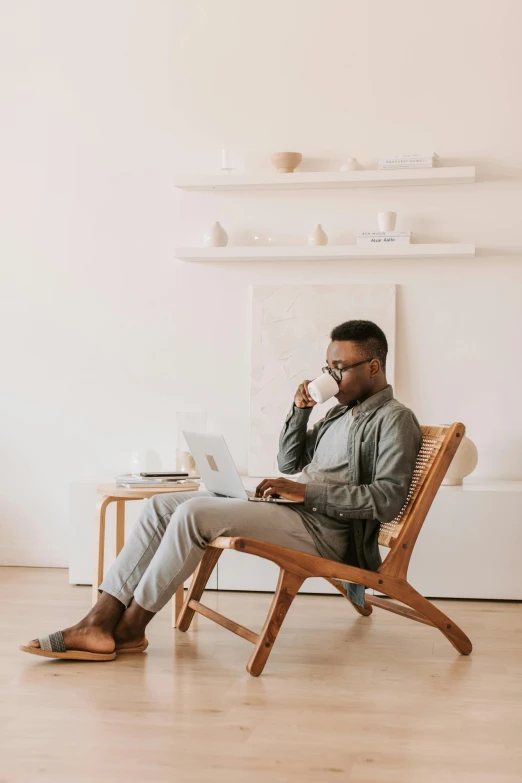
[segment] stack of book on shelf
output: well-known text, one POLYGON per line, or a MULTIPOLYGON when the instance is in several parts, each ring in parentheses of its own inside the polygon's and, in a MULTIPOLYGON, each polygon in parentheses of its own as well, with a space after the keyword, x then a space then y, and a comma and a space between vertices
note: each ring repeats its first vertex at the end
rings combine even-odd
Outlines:
POLYGON ((123 474, 115 477, 115 482, 117 487, 140 489, 171 488, 184 489, 188 491, 199 489, 199 484, 196 480, 200 476, 190 476, 186 473, 178 473, 168 473, 154 474, 150 473, 132 474, 123 474))
POLYGON ((408 169, 416 169, 431 168, 439 165, 440 159, 436 153, 416 154, 389 155, 379 158, 378 170, 408 169))
POLYGON ((410 244, 411 236, 411 232, 363 232, 357 235, 357 246, 383 245, 387 244, 391 245, 400 244, 410 244))

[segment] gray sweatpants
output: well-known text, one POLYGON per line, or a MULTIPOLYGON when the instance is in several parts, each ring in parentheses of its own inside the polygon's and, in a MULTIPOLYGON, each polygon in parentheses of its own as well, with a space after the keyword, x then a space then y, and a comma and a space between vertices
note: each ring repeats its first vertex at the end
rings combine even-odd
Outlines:
POLYGON ((289 506, 272 503, 254 503, 236 499, 216 497, 202 491, 160 494, 148 500, 127 542, 107 574, 99 589, 110 594, 127 606, 133 597, 142 608, 156 613, 164 607, 175 592, 195 570, 202 558, 208 543, 218 536, 243 536, 276 544, 315 555, 319 555, 312 538, 307 531, 299 514, 289 506))

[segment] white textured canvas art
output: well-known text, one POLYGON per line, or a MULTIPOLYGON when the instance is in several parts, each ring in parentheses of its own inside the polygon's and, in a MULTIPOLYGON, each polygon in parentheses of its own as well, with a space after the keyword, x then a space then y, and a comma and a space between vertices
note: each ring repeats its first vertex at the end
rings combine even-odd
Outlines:
MULTIPOLYGON (((354 284, 350 285, 306 285, 252 286, 252 337, 250 435, 248 471, 251 476, 270 476, 279 475, 276 461, 279 437, 286 415, 291 407, 296 389, 303 380, 317 378, 326 362, 326 352, 332 328, 348 320, 361 319, 373 321, 383 329, 388 341, 387 379, 393 384, 395 343, 395 286, 391 284, 381 285, 354 284)), ((309 426, 323 417, 330 406, 337 403, 334 399, 322 405, 315 406, 310 417, 309 426)))

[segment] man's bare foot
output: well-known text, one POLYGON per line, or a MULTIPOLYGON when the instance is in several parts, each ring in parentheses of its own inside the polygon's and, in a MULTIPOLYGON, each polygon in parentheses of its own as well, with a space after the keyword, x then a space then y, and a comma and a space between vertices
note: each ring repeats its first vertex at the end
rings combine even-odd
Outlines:
MULTIPOLYGON (((81 623, 63 631, 64 641, 67 650, 78 650, 96 653, 110 653, 114 651, 115 647, 115 642, 111 633, 96 626, 91 626, 81 623)), ((27 643, 28 647, 40 648, 40 645, 36 638, 27 643)))
MULTIPOLYGON (((85 617, 79 623, 62 631, 67 650, 77 650, 96 653, 112 653, 115 647, 114 630, 125 610, 125 606, 117 599, 107 593, 103 593, 96 604, 85 617)), ((37 648, 41 647, 38 640, 34 639, 25 646, 37 648)))
POLYGON ((119 648, 133 647, 141 644, 145 642, 145 632, 143 628, 138 629, 133 625, 132 620, 129 622, 128 612, 125 612, 122 617, 114 632, 114 638, 116 646, 119 648))
POLYGON ((114 639, 118 648, 126 647, 130 647, 141 644, 145 641, 145 628, 155 615, 155 613, 144 609, 138 605, 136 601, 132 600, 127 609, 120 618, 119 622, 114 630, 114 639))

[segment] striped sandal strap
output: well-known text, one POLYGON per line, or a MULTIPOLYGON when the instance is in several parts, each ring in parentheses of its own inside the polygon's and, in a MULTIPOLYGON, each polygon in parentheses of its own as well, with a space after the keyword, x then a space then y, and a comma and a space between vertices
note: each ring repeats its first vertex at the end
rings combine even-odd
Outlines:
POLYGON ((38 639, 41 649, 46 651, 63 653, 67 652, 62 632, 59 631, 38 639))

